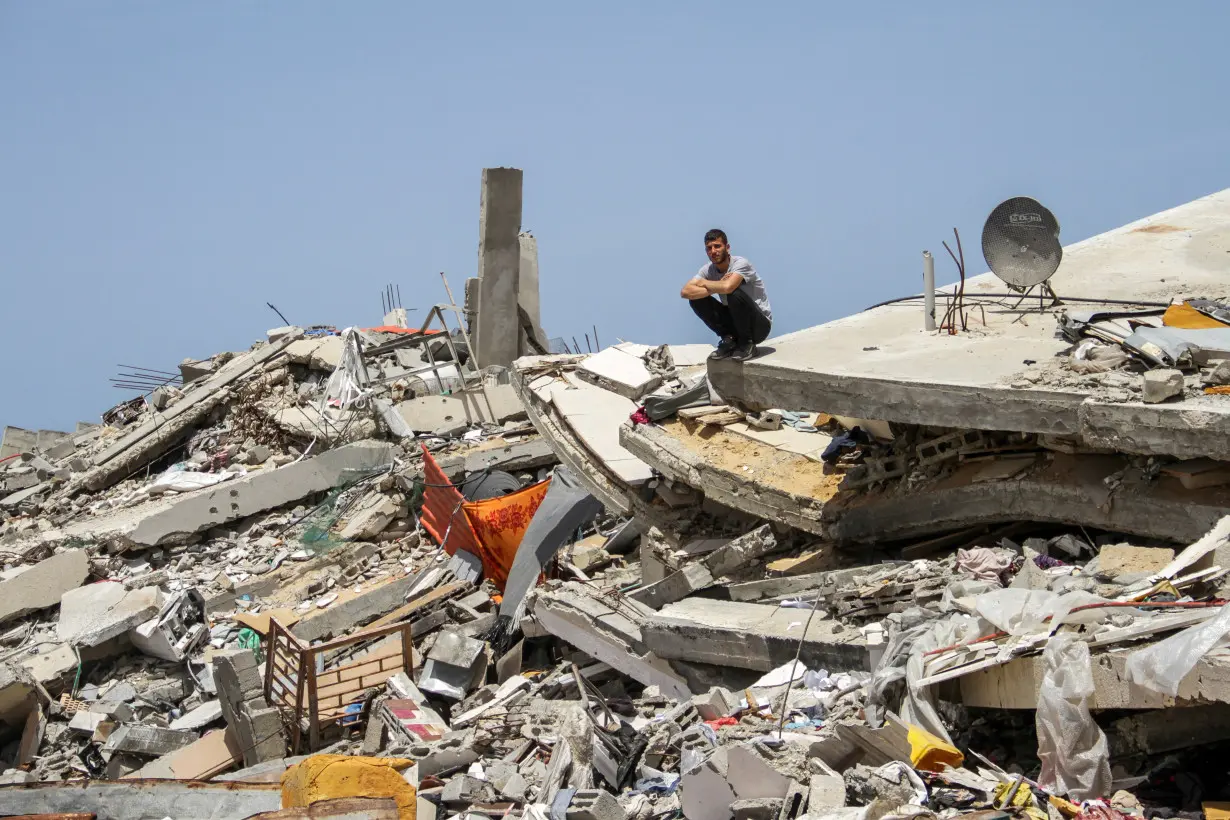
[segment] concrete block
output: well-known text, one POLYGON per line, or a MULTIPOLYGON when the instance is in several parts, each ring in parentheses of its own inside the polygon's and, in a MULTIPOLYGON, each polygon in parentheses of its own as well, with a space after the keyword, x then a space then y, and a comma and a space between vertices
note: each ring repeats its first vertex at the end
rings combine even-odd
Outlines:
POLYGON ((349 515, 339 534, 342 540, 367 540, 384 531, 388 526, 401 512, 401 504, 400 497, 392 497, 382 494, 372 494, 353 514, 349 515))
POLYGON ((0 583, 0 624, 31 612, 58 604, 65 593, 80 586, 87 578, 89 570, 88 554, 85 550, 77 549, 57 554, 25 569, 18 575, 0 583))
POLYGON ((314 493, 325 491, 369 471, 388 466, 392 461, 393 446, 383 442, 366 441, 347 445, 325 452, 318 456, 271 471, 262 471, 244 478, 222 483, 207 492, 173 501, 170 506, 141 520, 127 537, 135 543, 147 546, 157 546, 276 507, 282 506, 314 493))
POLYGON ((783 802, 782 798, 751 798, 736 800, 730 806, 734 820, 777 820, 782 808, 783 802))
POLYGON ((738 701, 733 702, 729 692, 719 687, 713 687, 708 693, 696 695, 692 698, 692 703, 703 721, 708 721, 716 720, 729 715, 738 701))
POLYGON ((129 591, 120 583, 105 581, 69 590, 61 597, 61 611, 57 629, 59 639, 78 646, 97 646, 124 633, 157 615, 163 603, 162 595, 158 587, 146 587, 129 591))
POLYGON ((827 808, 840 808, 846 806, 846 789, 844 780, 840 775, 832 774, 814 774, 810 778, 807 802, 807 810, 810 815, 817 815, 827 808))
POLYGON ((484 367, 495 364, 509 366, 518 357, 518 341, 520 337, 518 304, 521 257, 520 233, 522 210, 522 170, 510 168, 483 169, 480 202, 477 316, 473 334, 474 352, 477 362, 484 367))
POLYGON ((1185 385, 1183 374, 1180 370, 1163 368, 1149 371, 1142 375, 1142 398, 1145 403, 1159 403, 1176 396, 1182 395, 1185 385))
POLYGON ((196 732, 172 730, 145 724, 123 724, 115 729, 108 738, 103 747, 103 752, 132 754, 150 757, 159 757, 190 745, 198 739, 196 732))
POLYGON ((568 806, 565 814, 566 820, 624 820, 625 812, 615 797, 606 791, 595 789, 586 789, 575 792, 568 806))

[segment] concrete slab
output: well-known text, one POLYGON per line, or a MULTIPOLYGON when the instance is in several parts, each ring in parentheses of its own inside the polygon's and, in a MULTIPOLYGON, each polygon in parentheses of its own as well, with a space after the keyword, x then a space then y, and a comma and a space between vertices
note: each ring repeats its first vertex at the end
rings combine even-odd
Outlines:
POLYGON ((128 537, 135 544, 154 546, 186 538, 204 530, 295 501, 310 494, 327 490, 367 472, 385 467, 391 463, 394 449, 389 443, 369 441, 355 443, 331 450, 314 457, 270 471, 266 470, 175 501, 170 506, 140 520, 128 537))
POLYGON ((623 482, 639 485, 653 476, 649 468, 619 443, 619 428, 637 408, 634 402, 620 395, 591 385, 568 373, 564 379, 565 384, 556 384, 552 390, 552 404, 564 418, 566 423, 594 457, 604 462, 623 482))
POLYGON ((76 780, 59 782, 53 781, 0 787, 0 803, 7 812, 18 815, 35 814, 92 814, 115 820, 139 820, 168 817, 190 820, 230 817, 247 817, 264 812, 277 811, 281 806, 281 787, 277 784, 262 784, 135 780, 107 781, 76 780))
MULTIPOLYGON (((575 365, 582 358, 574 355, 525 357, 516 361, 511 372, 512 384, 525 407, 531 422, 552 448, 560 462, 568 466, 584 487, 609 509, 624 515, 631 514, 633 503, 630 494, 635 495, 634 487, 605 463, 597 460, 552 402, 555 385, 563 383, 562 369, 575 365)), ((628 474, 636 468, 633 463, 620 464, 621 472, 628 474)))
POLYGON ((23 570, 18 576, 0 583, 0 623, 40 609, 58 605, 64 593, 81 585, 89 574, 89 557, 85 550, 77 549, 57 554, 23 570))
POLYGON ((984 463, 970 463, 939 479, 907 491, 843 491, 841 473, 826 473, 822 465, 804 456, 780 450, 726 430, 707 429, 694 422, 671 420, 658 425, 622 426, 620 436, 627 449, 668 478, 702 490, 707 498, 766 520, 775 520, 835 541, 861 542, 922 537, 971 526, 1026 520, 1080 525, 1169 541, 1194 542, 1230 511, 1230 487, 1186 489, 1177 477, 1163 475, 1151 481, 1143 480, 1124 457, 1112 455, 1072 456, 1054 452, 1026 469, 988 481, 984 463), (1113 491, 1103 480, 1126 469, 1130 471, 1113 491))
POLYGON ((634 402, 661 384, 661 378, 650 371, 646 365, 644 356, 652 348, 632 343, 622 343, 586 357, 578 366, 576 372, 582 378, 606 390, 613 392, 634 402))
POLYGON ((92 457, 95 467, 72 482, 75 486, 93 491, 103 489, 129 475, 135 468, 155 458, 180 439, 186 429, 205 417, 215 407, 230 395, 226 388, 236 380, 280 355, 299 337, 300 333, 290 333, 282 338, 234 358, 213 375, 186 389, 184 398, 155 418, 137 425, 101 452, 92 457))
MULTIPOLYGON (((970 313, 970 331, 952 335, 923 331, 921 299, 889 305, 766 341, 760 357, 744 363, 727 360, 710 363, 709 375, 717 391, 754 409, 785 407, 932 426, 1030 432, 1080 437, 1089 446, 1109 446, 1121 452, 1230 459, 1230 401, 1223 396, 1206 396, 1160 405, 1112 401, 1090 387, 1047 387, 1046 372, 1070 344, 1057 336, 1055 316, 1011 310, 1017 300, 978 296, 1006 292, 1005 284, 989 273, 966 280, 965 303, 970 313)), ((1230 268, 1230 188, 1067 247, 1060 268, 1051 281, 1057 292, 1064 296, 1169 302, 1174 296, 1220 295, 1230 268)), ((1096 304, 1079 304, 1080 309, 1098 308, 1096 304)))
POLYGON ((551 592, 539 591, 531 601, 532 615, 547 632, 569 643, 593 658, 602 661, 646 686, 657 685, 666 696, 681 700, 690 698, 692 693, 683 678, 671 669, 668 663, 646 650, 639 621, 629 618, 644 610, 630 601, 617 611, 592 595, 566 588, 551 592))
MULTIPOLYGON (((791 661, 795 655, 809 611, 765 605, 697 598, 690 598, 666 606, 659 612, 645 618, 641 630, 645 646, 660 658, 764 671, 769 671, 791 661)), ((833 671, 870 671, 866 644, 860 632, 833 619, 816 616, 805 634, 800 660, 810 668, 823 668, 833 671)))
POLYGON ((120 635, 157 615, 163 602, 160 590, 153 586, 132 590, 127 590, 122 583, 104 581, 70 590, 63 595, 60 602, 61 610, 56 633, 60 640, 79 646, 95 646, 120 635))

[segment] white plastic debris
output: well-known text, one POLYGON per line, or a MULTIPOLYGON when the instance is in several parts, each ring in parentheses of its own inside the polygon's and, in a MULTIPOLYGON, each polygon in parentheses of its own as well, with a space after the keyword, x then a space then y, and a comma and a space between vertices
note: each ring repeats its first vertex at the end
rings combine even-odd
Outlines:
POLYGON ((1051 638, 1043 654, 1044 671, 1036 713, 1036 728, 1038 739, 1038 755, 1042 765, 1039 782, 1042 787, 1057 794, 1065 794, 1078 802, 1110 795, 1111 778, 1106 737, 1091 716, 1087 700, 1095 693, 1088 645, 1072 634, 1061 633, 1051 638))
POLYGON ((1223 606, 1217 616, 1203 623, 1181 631, 1159 642, 1135 651, 1128 656, 1125 666, 1127 680, 1156 692, 1176 696, 1182 679, 1194 668, 1197 662, 1217 645, 1223 642, 1230 631, 1230 606, 1223 606))

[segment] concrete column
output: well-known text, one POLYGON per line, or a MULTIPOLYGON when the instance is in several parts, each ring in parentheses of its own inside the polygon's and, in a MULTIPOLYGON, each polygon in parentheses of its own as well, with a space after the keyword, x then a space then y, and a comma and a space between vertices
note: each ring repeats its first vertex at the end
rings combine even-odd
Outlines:
POLYGON ((518 315, 519 286, 521 254, 519 237, 522 211, 522 170, 513 168, 483 169, 480 206, 478 277, 480 281, 477 319, 473 342, 475 347, 474 353, 480 366, 500 365, 508 366, 518 355, 520 333, 518 315))
MULTIPOLYGON (((537 342, 545 348, 546 338, 541 326, 538 253, 536 237, 529 233, 521 233, 519 237, 520 247, 520 260, 518 294, 519 305, 528 317, 533 328, 534 336, 537 342)), ((520 355, 532 355, 538 352, 526 345, 522 334, 521 341, 520 355)))

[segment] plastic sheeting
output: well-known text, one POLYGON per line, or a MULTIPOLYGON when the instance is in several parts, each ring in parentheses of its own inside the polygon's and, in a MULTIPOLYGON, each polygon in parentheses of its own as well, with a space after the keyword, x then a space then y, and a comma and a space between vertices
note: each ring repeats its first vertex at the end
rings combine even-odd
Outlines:
POLYGON ((1129 655, 1125 665, 1127 680, 1157 692, 1176 697, 1182 679, 1191 671, 1202 657, 1225 639, 1230 630, 1230 606, 1223 606, 1217 616, 1199 625, 1188 628, 1159 642, 1138 650, 1129 655))
POLYGON ((1061 633, 1051 638, 1043 654, 1044 671, 1036 711, 1036 728, 1038 739, 1038 755, 1042 765, 1039 784, 1052 793, 1069 795, 1078 802, 1109 795, 1112 782, 1106 737, 1094 721, 1088 706, 1088 699, 1095 693, 1088 645, 1073 634, 1061 633))
POLYGON ((929 651, 969 640, 986 633, 980 619, 964 615, 952 615, 936 621, 924 610, 914 608, 903 613, 903 623, 912 625, 894 632, 887 642, 884 653, 868 687, 868 713, 875 725, 883 721, 885 712, 889 707, 890 693, 895 690, 895 685, 904 682, 906 691, 897 712, 904 721, 918 726, 948 742, 952 740, 938 713, 936 698, 930 687, 920 687, 915 683, 924 677, 924 654, 929 651))
POLYGON ((363 363, 358 333, 354 328, 346 328, 341 335, 343 345, 339 363, 330 377, 319 408, 323 416, 329 407, 335 407, 341 410, 347 409, 365 397, 368 380, 366 369, 363 363))
MULTIPOLYGON (((1111 608, 1096 608, 1072 612, 1077 608, 1097 604, 1111 603, 1105 599, 1084 591, 1076 590, 1061 595, 1047 590, 1011 588, 991 591, 977 597, 976 606, 979 615, 998 628, 1015 636, 1023 636, 1046 632, 1053 632, 1066 623, 1097 623, 1109 617, 1112 612, 1111 608)), ((1113 610, 1119 614, 1140 614, 1138 609, 1120 607, 1113 610)))
POLYGON ((166 471, 143 489, 150 495, 156 495, 168 492, 181 493, 206 488, 244 474, 238 471, 225 471, 214 473, 208 473, 186 470, 177 465, 166 471))

